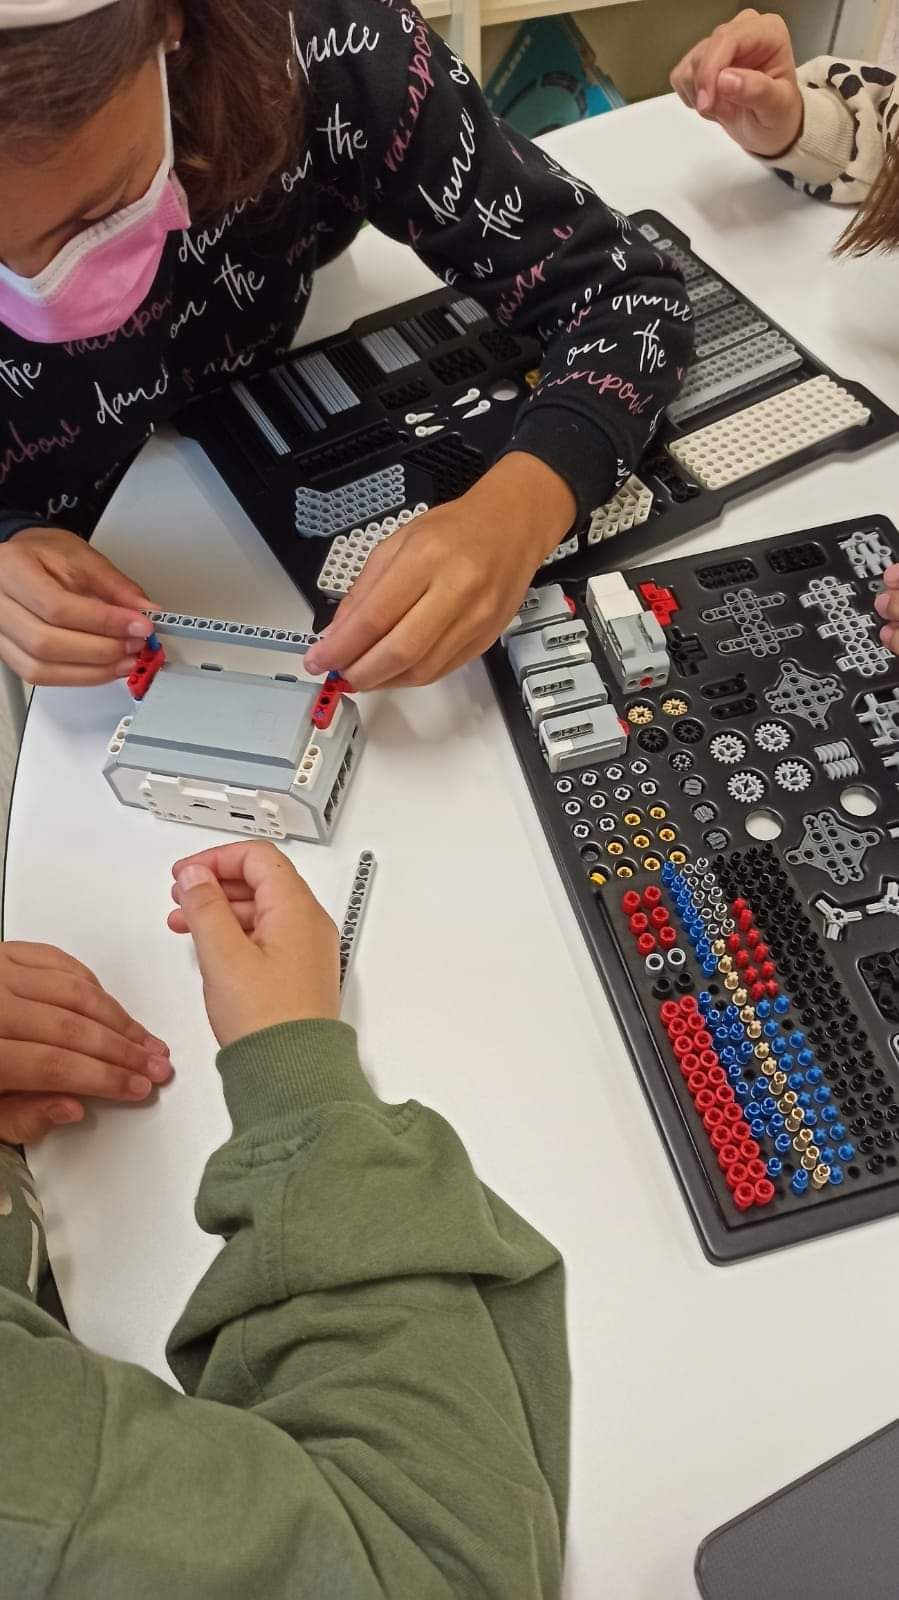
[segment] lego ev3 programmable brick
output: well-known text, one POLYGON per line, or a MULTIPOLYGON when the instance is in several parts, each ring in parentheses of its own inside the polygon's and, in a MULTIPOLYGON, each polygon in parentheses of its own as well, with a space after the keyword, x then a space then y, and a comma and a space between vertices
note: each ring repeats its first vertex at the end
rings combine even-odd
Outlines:
POLYGON ((271 838, 294 837, 321 843, 328 839, 363 742, 358 708, 344 696, 328 728, 315 728, 310 718, 321 686, 228 671, 212 672, 171 664, 156 679, 151 693, 121 723, 110 744, 104 775, 123 804, 144 808, 160 818, 271 838))

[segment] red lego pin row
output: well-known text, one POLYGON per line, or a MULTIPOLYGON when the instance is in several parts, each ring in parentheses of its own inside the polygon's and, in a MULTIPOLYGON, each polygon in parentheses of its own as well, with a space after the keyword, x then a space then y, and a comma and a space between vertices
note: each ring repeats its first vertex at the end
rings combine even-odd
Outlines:
POLYGON ((668 1000, 661 1005, 659 1014, 681 1074, 684 1079, 737 1209, 741 1211, 770 1204, 775 1194, 758 1142, 754 1139, 732 1087, 713 1047, 713 1041, 694 995, 688 995, 678 1001, 668 1000))

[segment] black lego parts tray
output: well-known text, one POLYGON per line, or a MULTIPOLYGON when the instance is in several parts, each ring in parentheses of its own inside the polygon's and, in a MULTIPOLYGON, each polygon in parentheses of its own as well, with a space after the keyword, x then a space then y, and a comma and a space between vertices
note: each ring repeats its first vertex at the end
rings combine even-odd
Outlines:
MULTIPOLYGON (((537 342, 497 328, 474 300, 441 290, 360 321, 339 335, 295 351, 277 366, 251 375, 188 406, 177 419, 182 432, 197 440, 316 613, 316 627, 324 625, 377 541, 420 506, 433 506, 465 492, 507 443, 541 355, 537 342)), ((899 432, 899 417, 862 386, 834 375, 691 251, 688 239, 661 215, 640 211, 631 222, 682 268, 695 314, 697 360, 635 477, 552 556, 546 566, 566 579, 606 569, 718 518, 727 502, 832 452, 861 450, 899 432)), ((659 310, 647 304, 647 338, 659 310)))
POLYGON ((487 655, 491 677, 543 826, 596 966, 613 1005, 707 1254, 722 1264, 899 1211, 899 660, 881 646, 873 600, 886 567, 899 558, 899 535, 888 519, 867 517, 746 547, 737 555, 728 549, 544 588, 541 604, 545 627, 525 624, 487 655), (646 621, 652 649, 624 693, 606 645, 617 620, 618 639, 646 621))

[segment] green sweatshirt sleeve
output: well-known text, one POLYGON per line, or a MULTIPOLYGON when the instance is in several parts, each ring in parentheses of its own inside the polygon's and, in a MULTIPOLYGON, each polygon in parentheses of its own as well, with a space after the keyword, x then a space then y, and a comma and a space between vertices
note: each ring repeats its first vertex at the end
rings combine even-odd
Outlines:
POLYGON ((457 1137, 443 1119, 414 1102, 389 1107, 375 1097, 359 1067, 353 1032, 341 1023, 308 1022, 269 1030, 220 1053, 219 1065, 235 1133, 208 1163, 196 1207, 200 1226, 226 1240, 172 1334, 168 1354, 185 1396, 135 1367, 91 1355, 27 1299, 31 1207, 16 1195, 0 1227, 0 1461, 0 1600, 86 1600, 123 1593, 131 1600, 246 1600, 247 1595, 335 1600, 550 1600, 559 1594, 567 1487, 568 1393, 562 1266, 556 1251, 477 1179, 457 1137), (16 1216, 16 1248, 3 1254, 3 1226, 16 1216))

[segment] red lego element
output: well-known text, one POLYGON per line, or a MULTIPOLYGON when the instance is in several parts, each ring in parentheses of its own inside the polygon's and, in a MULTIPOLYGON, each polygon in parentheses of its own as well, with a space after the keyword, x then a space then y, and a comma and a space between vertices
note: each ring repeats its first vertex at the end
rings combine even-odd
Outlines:
POLYGON ((565 603, 571 615, 575 615, 576 609, 575 601, 571 597, 563 596, 565 603))
POLYGON ((653 907, 657 906, 661 903, 662 893, 658 885, 650 885, 644 890, 642 898, 644 904, 653 907))
POLYGON ((343 695, 352 691, 349 682, 338 673, 334 672, 329 674, 318 695, 311 714, 312 723, 318 730, 325 730, 330 727, 343 695))
POLYGON ((639 954, 645 958, 648 955, 655 949, 656 941, 653 935, 647 932, 643 932, 639 937, 637 941, 637 947, 639 954))
POLYGON ((715 1050, 711 1048, 711 1037, 693 994, 677 1002, 667 1001, 660 1007, 659 1014, 715 1159, 738 1210, 770 1204, 773 1194, 758 1143, 751 1138, 748 1124, 715 1050))
POLYGON ((164 649, 160 646, 154 650, 146 645, 136 658, 134 669, 127 680, 127 687, 133 699, 139 701, 143 699, 157 674, 165 664, 166 658, 164 649))
POLYGON ((635 890, 629 890, 623 895, 621 903, 622 910, 629 916, 638 911, 640 904, 640 896, 635 890))
POLYGON ((646 604, 662 627, 667 627, 671 622, 672 618, 680 609, 679 602, 673 591, 666 587, 657 585, 653 582, 643 582, 638 585, 638 591, 646 604))

